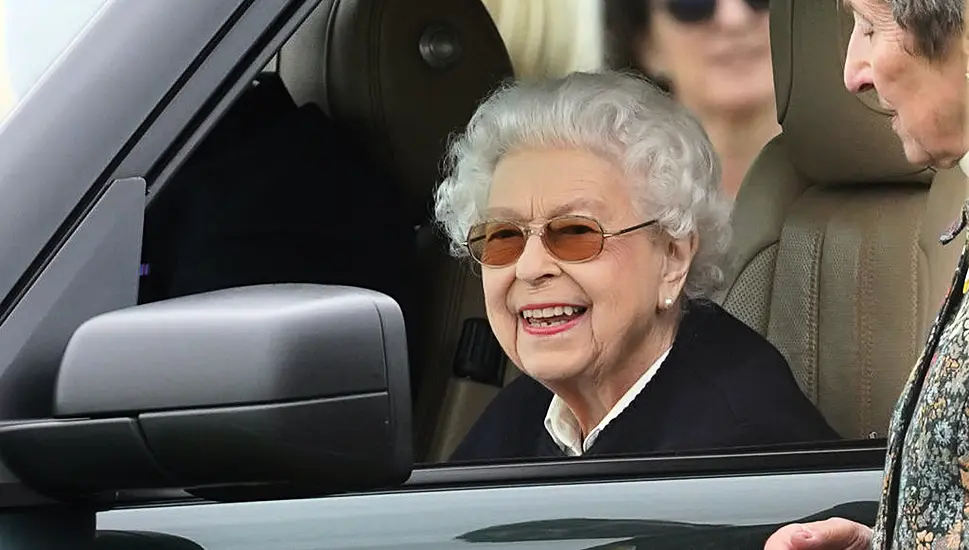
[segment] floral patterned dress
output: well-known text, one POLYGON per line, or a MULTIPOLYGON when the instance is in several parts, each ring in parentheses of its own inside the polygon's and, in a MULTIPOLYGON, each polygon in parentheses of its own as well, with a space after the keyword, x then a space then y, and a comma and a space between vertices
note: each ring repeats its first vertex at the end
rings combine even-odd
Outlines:
MULTIPOLYGON (((930 331, 926 345, 905 386, 892 416, 882 496, 873 536, 872 548, 877 550, 900 549, 946 549, 969 548, 969 464, 969 299, 963 299, 969 291, 967 277, 969 240, 967 236, 952 284, 930 331)), ((963 207, 962 216, 941 238, 946 245, 965 229, 969 215, 969 203, 963 207)))

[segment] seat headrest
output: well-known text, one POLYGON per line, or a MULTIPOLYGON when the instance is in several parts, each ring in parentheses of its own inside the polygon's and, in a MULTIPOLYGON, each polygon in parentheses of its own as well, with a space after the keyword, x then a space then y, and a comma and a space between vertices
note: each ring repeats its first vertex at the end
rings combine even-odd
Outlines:
POLYGON ((333 118, 361 131, 376 157, 392 170, 407 193, 417 216, 427 214, 425 206, 439 180, 443 157, 450 135, 464 129, 480 102, 503 81, 513 76, 512 66, 500 35, 481 0, 424 0, 417 2, 394 0, 328 0, 331 4, 326 27, 327 38, 324 63, 325 109, 333 118))
POLYGON ((892 130, 890 116, 879 106, 874 91, 855 96, 846 90, 843 83, 843 67, 852 25, 852 16, 835 1, 813 2, 801 0, 772 0, 770 17, 771 41, 778 115, 794 166, 811 180, 821 183, 860 183, 906 181, 931 181, 932 171, 913 166, 905 158, 901 143, 892 130))

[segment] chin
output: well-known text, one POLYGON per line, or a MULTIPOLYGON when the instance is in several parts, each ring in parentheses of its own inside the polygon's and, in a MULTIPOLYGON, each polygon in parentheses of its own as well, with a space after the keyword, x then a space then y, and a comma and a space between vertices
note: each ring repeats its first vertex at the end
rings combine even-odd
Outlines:
POLYGON ((914 166, 923 168, 930 166, 940 168, 947 168, 940 159, 935 159, 919 145, 910 139, 903 139, 903 148, 905 156, 908 162, 914 166))
POLYGON ((959 157, 947 157, 945 158, 937 159, 932 161, 931 164, 934 168, 945 170, 955 167, 959 161, 959 157))
POLYGON ((575 354, 565 354, 541 353, 526 358, 522 356, 522 371, 529 376, 543 383, 553 384, 576 378, 585 370, 582 365, 577 363, 575 354))

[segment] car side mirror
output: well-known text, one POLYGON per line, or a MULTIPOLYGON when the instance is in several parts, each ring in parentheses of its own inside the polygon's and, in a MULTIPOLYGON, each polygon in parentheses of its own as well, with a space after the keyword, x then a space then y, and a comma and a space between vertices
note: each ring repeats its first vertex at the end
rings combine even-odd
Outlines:
POLYGON ((67 346, 56 383, 53 419, 14 423, 0 427, 0 456, 13 473, 35 490, 59 498, 104 498, 116 491, 179 488, 202 494, 258 494, 258 498, 290 497, 294 492, 308 496, 397 485, 408 479, 413 465, 407 346, 402 312, 392 299, 378 292, 348 287, 308 285, 265 285, 213 292, 139 306, 99 315, 80 326, 67 346))

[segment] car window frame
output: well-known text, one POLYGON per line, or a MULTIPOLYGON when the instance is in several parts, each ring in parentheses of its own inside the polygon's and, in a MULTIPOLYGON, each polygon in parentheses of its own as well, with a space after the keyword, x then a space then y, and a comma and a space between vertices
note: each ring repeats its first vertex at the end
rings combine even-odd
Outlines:
MULTIPOLYGON (((114 179, 144 176, 150 188, 171 175, 194 143, 188 143, 190 136, 204 132, 243 88, 242 73, 259 72, 287 35, 280 29, 299 26, 296 14, 318 4, 319 0, 230 0, 195 17, 195 10, 187 10, 190 26, 180 19, 163 30, 174 35, 153 50, 149 46, 158 42, 156 22, 178 8, 167 0, 110 0, 0 126, 0 215, 8 220, 0 239, 0 328, 35 280, 114 179), (98 54, 111 60, 110 65, 151 67, 119 81, 106 78, 98 54), (70 158, 52 160, 31 152, 51 149, 69 151, 70 158), (110 128, 95 136, 88 135, 88 128, 109 124, 110 128), (122 112, 106 123, 102 113, 122 112), (55 125, 53 112, 63 117, 55 125), (84 105, 86 109, 71 109, 74 104, 84 105)), ((193 0, 173 0, 191 5, 193 0)))
MULTIPOLYGON (((145 30, 177 6, 200 6, 193 0, 110 0, 0 127, 0 215, 6 219, 0 238, 0 356, 0 374, 27 355, 40 370, 32 390, 43 393, 49 380, 48 366, 55 365, 75 328, 84 320, 57 311, 85 301, 85 309, 100 312, 136 305, 136 296, 120 300, 113 288, 124 278, 122 286, 137 285, 139 273, 135 262, 129 275, 118 263, 107 289, 85 288, 81 297, 77 287, 62 284, 67 274, 55 259, 90 254, 98 245, 89 241, 79 248, 75 238, 116 186, 141 181, 163 158, 176 163, 183 136, 204 130, 206 120, 218 118, 220 106, 231 104, 233 91, 241 93, 244 74, 259 72, 287 35, 321 0, 233 0, 219 4, 189 25, 191 40, 174 31, 163 40, 158 35, 167 29, 145 30), (120 59, 147 65, 141 73, 116 80, 107 77, 120 59), (138 49, 140 45, 162 42, 148 55, 138 49), (65 152, 52 160, 42 153, 49 150, 65 152), (46 280, 44 293, 31 292, 46 280)), ((0 484, 6 497, 0 499, 0 507, 33 505, 47 502, 21 483, 0 461, 0 484)), ((143 217, 146 203, 144 190, 124 207, 114 200, 112 208, 123 208, 126 217, 143 217)), ((19 404, 6 403, 1 420, 34 417, 19 404)), ((114 227, 140 248, 141 223, 114 227)))

